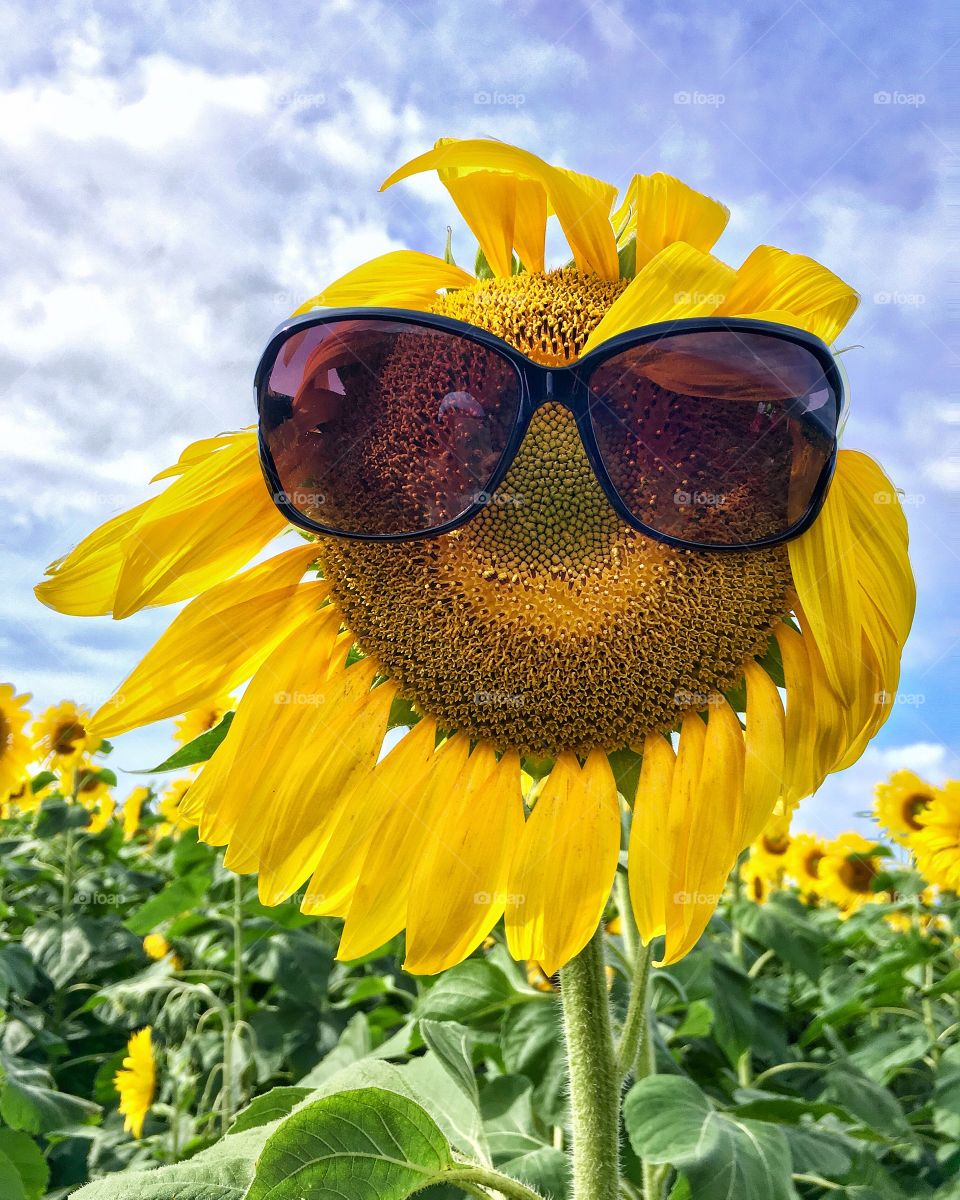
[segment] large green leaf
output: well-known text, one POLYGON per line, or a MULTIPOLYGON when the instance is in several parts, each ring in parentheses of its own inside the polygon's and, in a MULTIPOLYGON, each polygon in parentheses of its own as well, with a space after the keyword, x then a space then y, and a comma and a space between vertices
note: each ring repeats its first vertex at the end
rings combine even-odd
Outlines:
POLYGON ((151 897, 126 920, 125 925, 131 932, 144 936, 172 918, 196 908, 205 897, 210 887, 210 881, 208 872, 199 871, 173 880, 156 895, 151 897))
POLYGON ((696 1200, 795 1200, 790 1149, 783 1131, 771 1124, 743 1119, 717 1110, 691 1079, 677 1076, 653 1076, 640 1081, 629 1092, 624 1105, 624 1122, 636 1155, 656 1164, 669 1163, 686 1176, 696 1200))
POLYGON ((421 1019, 420 1030, 426 1044, 434 1053, 443 1067, 473 1104, 479 1108, 479 1091, 472 1056, 472 1035, 469 1029, 457 1022, 443 1022, 421 1019))
POLYGON ((264 1146, 246 1200, 339 1200, 369 1194, 381 1200, 402 1200, 432 1182, 439 1182, 454 1164, 446 1138, 426 1112, 413 1101, 389 1091, 368 1088, 333 1094, 296 1112, 281 1124, 264 1146))
POLYGON ((476 1022, 495 1016, 521 999, 504 972, 489 962, 478 960, 470 960, 442 974, 437 982, 421 998, 417 1005, 418 1016, 441 1020, 454 1020, 462 1022, 476 1022))
POLYGON ((750 938, 773 952, 784 962, 801 971, 814 981, 819 977, 823 966, 820 950, 823 940, 810 924, 774 903, 760 905, 743 900, 734 907, 733 922, 750 938))
POLYGON ((232 710, 225 714, 217 725, 201 734, 185 745, 181 747, 161 763, 149 769, 131 772, 129 774, 151 774, 179 770, 208 761, 224 739, 229 730, 235 714, 232 710))
MULTIPOLYGON (((41 1150, 32 1138, 21 1132, 0 1128, 0 1156, 12 1165, 18 1176, 20 1188, 26 1200, 39 1200, 45 1191, 49 1177, 49 1168, 41 1150)), ((3 1190, 4 1200, 8 1200, 7 1192, 3 1190)))
POLYGON ((35 1133, 46 1133, 95 1122, 100 1114, 99 1106, 83 1099, 58 1091, 49 1072, 37 1064, 0 1052, 0 1116, 12 1129, 35 1133))
POLYGON ((117 1173, 91 1184, 74 1193, 70 1200, 243 1200, 253 1178, 257 1156, 275 1125, 266 1125, 225 1138, 185 1162, 153 1170, 117 1173))

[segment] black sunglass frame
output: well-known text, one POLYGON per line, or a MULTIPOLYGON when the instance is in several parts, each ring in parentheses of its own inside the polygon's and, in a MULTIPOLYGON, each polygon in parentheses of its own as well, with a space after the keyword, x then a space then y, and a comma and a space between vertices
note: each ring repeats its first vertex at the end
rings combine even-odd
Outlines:
POLYGON ((638 519, 621 498, 604 465, 591 420, 589 378, 596 367, 625 350, 670 336, 705 332, 758 333, 800 345, 816 356, 832 393, 836 409, 835 432, 844 409, 844 382, 831 349, 819 337, 801 329, 755 318, 710 316, 675 319, 630 329, 611 338, 566 367, 550 367, 537 363, 496 335, 454 318, 413 310, 377 307, 353 307, 320 310, 289 319, 275 330, 261 356, 255 373, 254 390, 258 414, 258 442, 262 471, 275 505, 294 526, 322 535, 361 541, 396 542, 439 536, 461 527, 485 508, 510 469, 536 410, 547 403, 560 403, 573 413, 582 443, 595 476, 612 507, 629 526, 655 540, 682 549, 725 552, 759 549, 785 543, 809 529, 822 508, 835 470, 838 450, 838 432, 834 433, 830 456, 822 469, 805 513, 786 530, 762 539, 732 543, 702 543, 661 532, 638 519), (348 532, 313 521, 291 505, 266 441, 263 416, 265 388, 279 352, 290 337, 309 328, 348 320, 385 321, 417 325, 460 336, 493 350, 510 362, 518 377, 519 404, 513 426, 495 471, 469 507, 452 519, 429 529, 389 534, 348 532))

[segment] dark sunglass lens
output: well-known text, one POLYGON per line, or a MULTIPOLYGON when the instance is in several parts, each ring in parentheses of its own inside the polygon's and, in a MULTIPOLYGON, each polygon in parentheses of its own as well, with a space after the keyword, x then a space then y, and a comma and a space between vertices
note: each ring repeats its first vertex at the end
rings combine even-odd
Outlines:
POLYGON ((778 536, 790 530, 809 510, 834 448, 839 408, 838 397, 817 356, 808 348, 778 336, 753 332, 724 330, 673 334, 626 350, 600 364, 589 377, 591 419, 604 465, 625 505, 637 518, 660 533, 704 545, 731 546, 778 536))
POLYGON ((486 490, 506 448, 520 404, 519 377, 511 362, 494 350, 451 332, 399 321, 359 318, 312 326, 294 334, 283 344, 260 392, 261 428, 288 502, 304 517, 342 533, 389 535, 424 532, 462 515, 486 490))

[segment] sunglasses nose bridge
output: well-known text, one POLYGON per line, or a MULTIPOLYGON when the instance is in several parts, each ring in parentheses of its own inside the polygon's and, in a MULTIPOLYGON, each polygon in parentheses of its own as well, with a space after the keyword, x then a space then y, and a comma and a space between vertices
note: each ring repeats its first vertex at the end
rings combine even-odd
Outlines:
POLYGON ((527 379, 532 411, 551 403, 558 403, 568 408, 573 408, 574 385, 573 371, 569 368, 560 368, 540 367, 533 379, 527 379))

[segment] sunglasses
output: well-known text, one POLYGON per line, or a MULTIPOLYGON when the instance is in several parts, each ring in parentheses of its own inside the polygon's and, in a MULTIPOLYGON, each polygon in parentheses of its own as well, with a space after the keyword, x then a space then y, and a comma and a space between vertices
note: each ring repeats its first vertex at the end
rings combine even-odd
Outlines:
MULTIPOLYGON (((292 524, 317 533, 353 539, 398 541, 450 533, 493 503, 538 409, 547 404, 568 408, 596 479, 616 513, 632 528, 663 542, 683 548, 740 550, 774 545, 801 534, 813 522, 824 500, 835 465, 844 383, 827 344, 803 331, 752 318, 689 318, 645 326, 614 337, 567 367, 540 366, 494 334, 451 318, 397 309, 350 308, 305 315, 283 324, 269 341, 255 373, 261 464, 275 503, 292 524)), ((526 497, 510 495, 510 504, 522 504, 526 497)))

